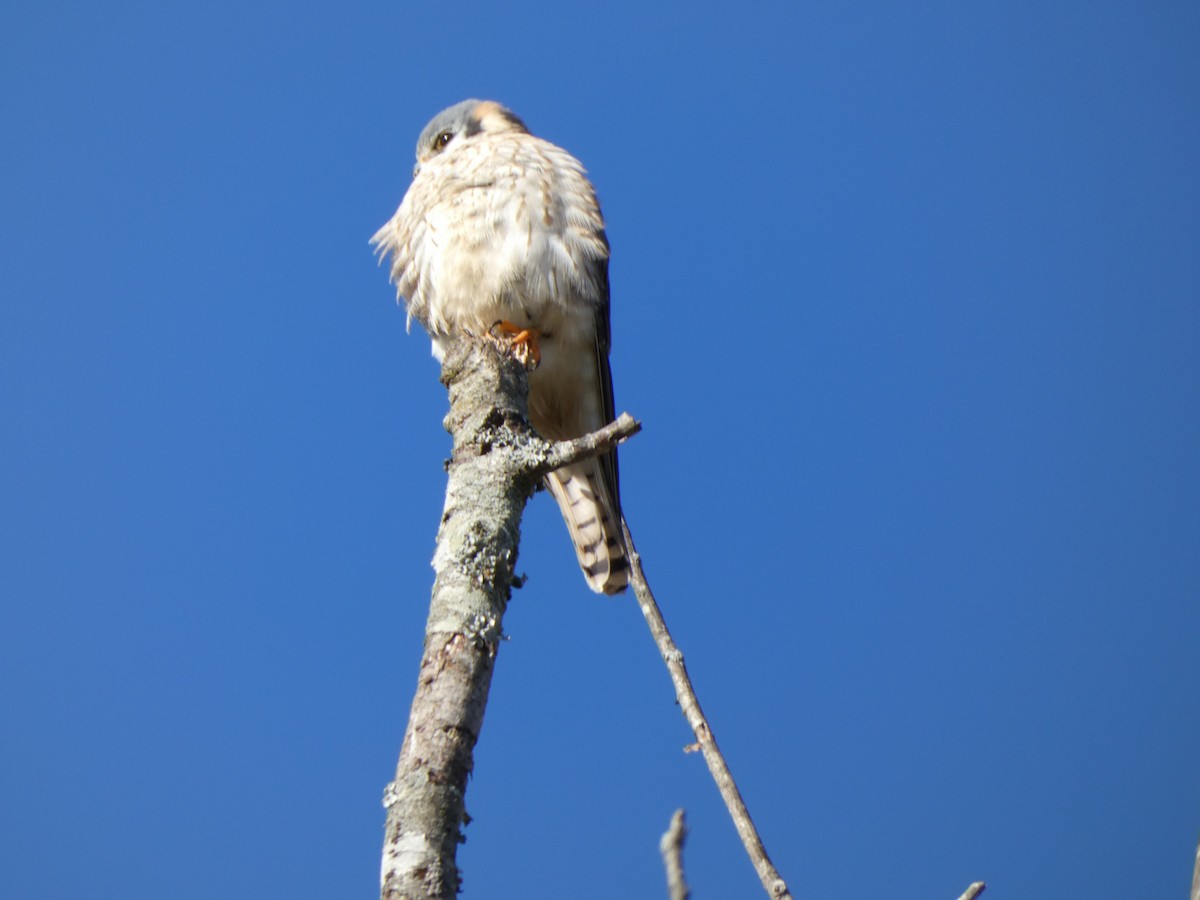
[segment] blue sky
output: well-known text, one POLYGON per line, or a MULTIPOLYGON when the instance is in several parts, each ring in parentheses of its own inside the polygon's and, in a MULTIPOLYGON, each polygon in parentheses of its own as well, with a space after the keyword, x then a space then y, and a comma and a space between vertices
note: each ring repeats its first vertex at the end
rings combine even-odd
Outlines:
MULTIPOLYGON (((1183 896, 1200 827, 1200 717, 1195 662, 1200 623, 1200 9, 1187 2, 652 4, 11 3, 0 39, 0 417, 0 715, 0 865, 10 897, 235 898, 371 896, 377 889, 383 790, 394 765, 415 680, 443 485, 445 399, 424 335, 411 334, 367 242, 407 189, 416 134, 437 110, 468 96, 497 98, 588 165, 610 223, 616 404, 646 424, 622 454, 623 503, 658 596, 772 856, 799 897, 953 897, 978 878, 995 898, 1183 896)), ((539 494, 527 512, 520 567, 530 578, 513 602, 467 804, 474 819, 461 855, 467 898, 663 897, 657 840, 677 805, 689 812, 688 874, 698 898, 757 897, 759 888, 690 738, 636 606, 587 592, 553 503, 539 494)))

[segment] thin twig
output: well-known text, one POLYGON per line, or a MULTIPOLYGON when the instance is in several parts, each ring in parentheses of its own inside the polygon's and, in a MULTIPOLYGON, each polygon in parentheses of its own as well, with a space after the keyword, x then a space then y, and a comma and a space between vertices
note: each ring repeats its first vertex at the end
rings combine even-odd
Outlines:
POLYGON ((623 412, 617 419, 600 429, 575 439, 554 442, 546 456, 544 463, 535 470, 539 474, 543 474, 590 457, 597 456, 612 449, 641 430, 642 425, 628 413, 623 412))
POLYGON ((1190 896, 1190 900, 1200 900, 1200 844, 1198 844, 1195 858, 1192 883, 1190 896))
POLYGON ((686 670, 683 655, 673 640, 647 582, 627 523, 623 521, 623 530, 632 570, 631 583, 643 614, 670 674, 682 712, 696 736, 698 743, 745 848, 769 897, 775 900, 791 900, 792 894, 769 858, 726 762, 718 747, 709 724, 702 711, 686 670))
POLYGON ((689 900, 690 892, 684 873, 682 854, 688 830, 685 821, 684 809, 679 809, 673 814, 669 827, 660 840, 660 850, 666 871, 669 900, 689 900))
POLYGON ((966 891, 960 896, 959 900, 973 900, 983 893, 987 885, 983 882, 977 882, 970 885, 966 891))

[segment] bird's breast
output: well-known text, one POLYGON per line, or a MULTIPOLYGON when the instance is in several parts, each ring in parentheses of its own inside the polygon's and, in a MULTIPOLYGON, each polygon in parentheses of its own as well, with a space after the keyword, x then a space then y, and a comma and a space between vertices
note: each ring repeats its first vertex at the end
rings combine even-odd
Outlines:
POLYGON ((592 190, 578 165, 565 151, 531 138, 440 158, 423 168, 396 216, 407 220, 396 229, 409 236, 407 254, 396 253, 396 280, 412 314, 436 337, 465 330, 476 334, 502 319, 550 334, 572 328, 577 317, 592 318, 596 305, 606 300, 603 268, 608 254, 603 222, 592 190), (554 159, 555 151, 571 163, 554 159))

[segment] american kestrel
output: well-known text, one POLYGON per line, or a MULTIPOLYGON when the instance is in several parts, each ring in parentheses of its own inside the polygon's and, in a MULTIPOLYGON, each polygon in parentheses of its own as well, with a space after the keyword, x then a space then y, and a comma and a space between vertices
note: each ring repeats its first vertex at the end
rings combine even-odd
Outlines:
MULTIPOLYGON (((498 324, 534 334, 541 361, 530 377, 529 414, 534 428, 550 441, 574 438, 600 428, 615 418, 609 357, 610 339, 608 262, 609 248, 599 204, 581 163, 568 152, 532 135, 517 116, 496 102, 471 99, 443 110, 428 123, 418 138, 413 181, 394 216, 371 239, 381 254, 392 256, 391 277, 411 319, 416 318, 432 336, 434 357, 444 357, 444 339, 457 334, 486 335, 498 324)), ((544 480, 562 512, 588 585, 595 591, 612 595, 626 589, 629 565, 622 539, 616 451, 553 471, 544 480)))

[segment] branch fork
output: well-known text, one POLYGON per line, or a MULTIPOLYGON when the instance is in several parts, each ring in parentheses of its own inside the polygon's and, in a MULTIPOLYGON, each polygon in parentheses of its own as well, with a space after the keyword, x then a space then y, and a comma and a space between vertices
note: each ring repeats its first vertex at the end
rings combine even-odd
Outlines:
MULTIPOLYGON (((383 804, 387 811, 381 873, 381 900, 453 900, 463 887, 455 856, 466 823, 465 792, 482 723, 499 643, 503 637, 502 619, 514 584, 522 511, 541 479, 556 468, 606 452, 638 432, 642 426, 626 413, 596 432, 569 441, 549 442, 537 435, 527 420, 528 375, 537 362, 491 340, 463 338, 447 347, 441 378, 449 391, 450 409, 443 421, 453 440, 445 501, 433 562, 435 577, 417 686, 394 780, 385 789, 383 804)), ((621 522, 631 566, 631 586, 675 686, 679 704, 698 741, 686 750, 702 752, 766 893, 773 900, 790 900, 791 892, 768 857, 689 681, 682 652, 674 643, 648 585, 627 523, 621 522)), ((672 900, 685 900, 689 893, 681 865, 685 825, 680 811, 662 844, 672 900)), ((982 882, 971 885, 960 900, 973 900, 985 889, 982 882)))

